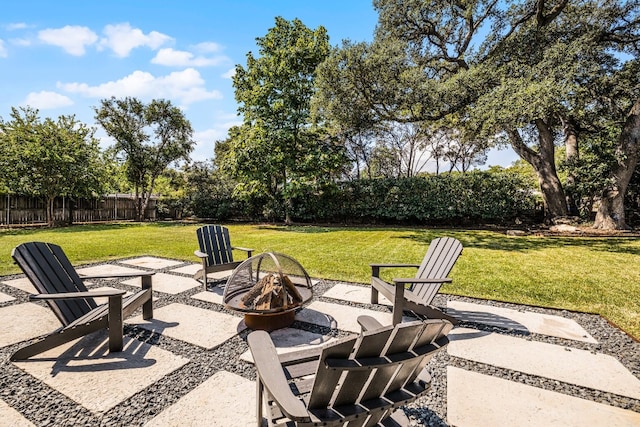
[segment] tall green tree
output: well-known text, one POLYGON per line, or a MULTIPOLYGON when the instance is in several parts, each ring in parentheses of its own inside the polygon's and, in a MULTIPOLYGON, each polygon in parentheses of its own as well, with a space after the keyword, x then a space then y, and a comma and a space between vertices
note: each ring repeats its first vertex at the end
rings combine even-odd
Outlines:
POLYGON ((131 97, 120 99, 113 98, 101 100, 100 106, 95 109, 95 118, 109 136, 115 139, 115 151, 121 155, 126 169, 127 178, 134 188, 137 201, 137 216, 139 221, 144 220, 144 216, 159 176, 171 165, 190 161, 189 154, 193 151, 195 143, 192 139, 193 129, 182 111, 167 100, 152 100, 148 105, 135 98, 131 97))
MULTIPOLYGON (((380 15, 374 42, 365 49, 344 45, 348 52, 335 53, 351 60, 351 67, 341 67, 334 82, 347 81, 354 90, 350 103, 367 103, 371 115, 386 120, 439 123, 443 120, 465 134, 475 134, 477 143, 507 143, 535 169, 550 218, 567 215, 566 195, 555 166, 555 149, 560 143, 577 147, 580 135, 571 130, 586 130, 595 125, 594 117, 604 114, 610 122, 620 121, 619 108, 604 108, 608 86, 604 81, 616 81, 617 88, 627 88, 624 99, 637 99, 637 85, 624 83, 631 76, 623 72, 627 63, 637 61, 640 23, 640 2, 636 0, 529 0, 502 2, 483 0, 460 2, 433 0, 375 0, 374 5, 380 15), (600 113, 593 114, 596 104, 600 113)), ((617 228, 624 225, 619 219, 612 222, 617 228)), ((625 115, 631 111, 633 101, 627 104, 625 115)), ((348 100, 343 98, 333 100, 337 104, 348 100)), ((335 90, 333 95, 340 96, 341 91, 335 90)), ((578 151, 567 149, 568 155, 578 151)), ((622 151, 631 149, 628 143, 622 151)))
POLYGON ((328 139, 320 127, 314 126, 310 119, 310 103, 315 90, 314 83, 317 67, 329 54, 329 43, 326 30, 321 26, 314 30, 309 29, 298 19, 289 21, 277 16, 275 24, 264 37, 256 38, 260 56, 248 52, 246 68, 237 64, 233 83, 236 99, 239 104, 238 113, 243 116, 243 124, 231 130, 223 165, 239 182, 237 189, 240 193, 262 192, 269 195, 275 208, 283 208, 286 223, 291 222, 291 199, 304 188, 312 188, 331 176, 332 171, 339 170, 344 160, 343 154, 338 146, 328 139))
POLYGON ((55 122, 52 118, 41 119, 37 110, 27 107, 18 109, 12 108, 11 119, 7 121, 0 120, 0 178, 11 192, 41 197, 45 199, 47 208, 47 222, 51 227, 54 223, 54 202, 56 197, 90 197, 102 193, 108 181, 106 159, 100 150, 98 141, 94 136, 95 130, 76 120, 74 116, 60 116, 55 122))

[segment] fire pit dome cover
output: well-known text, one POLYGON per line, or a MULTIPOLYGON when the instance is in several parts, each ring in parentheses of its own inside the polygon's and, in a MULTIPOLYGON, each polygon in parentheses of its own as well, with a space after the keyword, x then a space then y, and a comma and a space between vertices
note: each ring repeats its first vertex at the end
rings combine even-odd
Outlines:
POLYGON ((310 277, 300 263, 288 255, 271 252, 266 252, 248 258, 237 267, 227 281, 223 296, 223 301, 226 306, 233 310, 250 313, 273 313, 283 311, 293 310, 310 300, 312 296, 312 285, 310 277), (261 285, 270 280, 280 289, 284 289, 284 302, 281 306, 265 308, 257 308, 250 303, 247 298, 259 293, 261 285))

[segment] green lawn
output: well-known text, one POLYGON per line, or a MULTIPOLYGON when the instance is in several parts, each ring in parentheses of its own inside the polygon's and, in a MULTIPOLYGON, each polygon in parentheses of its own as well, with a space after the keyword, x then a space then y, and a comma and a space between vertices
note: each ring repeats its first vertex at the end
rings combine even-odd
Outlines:
MULTIPOLYGON (((415 228, 337 227, 246 225, 229 225, 233 245, 254 248, 257 252, 274 251, 289 254, 298 260, 313 277, 368 283, 370 275, 369 262, 420 262, 432 238, 447 235, 460 239, 465 248, 451 275, 453 282, 443 287, 445 293, 601 314, 636 338, 640 338, 640 240, 625 238, 540 237, 536 236, 512 237, 497 232, 470 230, 444 230, 415 228)), ((0 230, 0 275, 19 273, 10 258, 11 248, 24 241, 47 241, 61 245, 74 265, 140 255, 154 255, 198 262, 192 251, 196 249, 195 230, 199 225, 173 223, 125 224, 81 226, 57 229, 0 230)), ((415 270, 389 272, 387 278, 414 274, 415 270)))

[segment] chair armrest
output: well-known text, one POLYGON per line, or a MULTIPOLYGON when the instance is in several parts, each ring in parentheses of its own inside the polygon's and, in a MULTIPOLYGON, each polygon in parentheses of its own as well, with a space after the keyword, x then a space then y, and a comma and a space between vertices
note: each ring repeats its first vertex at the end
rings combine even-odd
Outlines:
POLYGON ((380 277, 380 269, 383 268, 393 268, 414 267, 418 269, 419 265, 413 264, 382 264, 372 263, 374 264, 370 264, 371 269, 372 273, 371 273, 373 277, 380 277))
POLYGON ((232 246, 231 248, 236 250, 240 250, 246 252, 247 252, 247 256, 248 258, 252 256, 252 253, 254 250, 255 249, 232 246))
POLYGON ((255 249, 239 247, 235 246, 232 246, 232 249, 241 250, 247 252, 253 252, 254 250, 255 249))
POLYGON ((448 283, 452 282, 452 278, 417 278, 394 278, 391 280, 395 283, 401 283, 405 284, 410 283, 448 283))
POLYGON ((113 273, 109 274, 89 275, 79 275, 82 280, 109 278, 136 277, 149 276, 155 275, 155 272, 140 272, 136 273, 113 273))
POLYGON ((417 268, 421 265, 417 264, 381 264, 373 263, 369 265, 372 267, 384 268, 382 267, 391 268, 413 267, 417 268))
POLYGON ((248 335, 247 339, 256 367, 258 378, 262 383, 284 414, 292 420, 310 422, 310 417, 304 405, 292 392, 287 382, 285 375, 279 362, 279 358, 274 345, 268 333, 264 331, 255 331, 248 335))
POLYGON ((363 332, 366 331, 376 330, 382 328, 383 326, 379 321, 372 317, 367 315, 358 316, 357 321, 361 327, 363 332))
POLYGON ((194 255, 200 258, 207 258, 208 256, 207 254, 202 252, 198 250, 196 250, 195 252, 194 250, 194 255))
POLYGON ((123 296, 127 291, 116 289, 109 289, 107 290, 95 291, 62 293, 44 294, 30 295, 29 298, 31 300, 64 299, 76 299, 83 298, 104 297, 123 296))

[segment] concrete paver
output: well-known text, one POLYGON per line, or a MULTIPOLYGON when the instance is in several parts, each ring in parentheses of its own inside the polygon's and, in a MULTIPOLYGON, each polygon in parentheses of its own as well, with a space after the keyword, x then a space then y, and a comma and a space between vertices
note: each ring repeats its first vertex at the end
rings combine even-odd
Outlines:
POLYGON ((169 270, 169 271, 183 274, 193 275, 202 268, 202 264, 191 264, 177 268, 169 270))
POLYGON ((456 328, 448 335, 451 341, 447 349, 450 355, 474 361, 569 383, 633 398, 640 399, 640 381, 616 359, 608 355, 562 346, 526 340, 521 338, 463 328, 456 328))
POLYGON ((38 337, 52 332, 61 327, 62 325, 55 315, 48 307, 44 307, 34 303, 21 303, 23 304, 12 305, 0 308, 0 343, 0 347, 2 347, 38 337))
POLYGON ((124 260, 120 261, 121 264, 131 265, 139 267, 144 267, 152 269, 162 269, 181 264, 184 262, 180 261, 161 258, 146 256, 148 257, 140 257, 132 259, 124 260))
POLYGON ((470 303, 459 301, 449 301, 447 313, 461 320, 516 330, 524 332, 541 334, 591 343, 598 343, 595 339, 575 321, 562 317, 525 311, 521 311, 500 307, 470 303))
POLYGON ((256 400, 255 382, 226 371, 220 371, 214 375, 166 409, 152 420, 145 424, 145 427, 212 426, 239 427, 251 426, 256 424, 256 400))
POLYGON ((18 367, 93 412, 100 413, 107 411, 131 396, 187 363, 188 359, 171 353, 156 346, 150 345, 125 336, 123 353, 108 353, 108 339, 106 331, 100 331, 40 354, 26 361, 12 362, 18 367))
POLYGON ((192 298, 199 300, 218 304, 223 305, 223 289, 219 287, 214 287, 213 289, 209 289, 206 291, 201 292, 197 294, 192 295, 192 298))
POLYGON ((36 426, 24 417, 17 411, 11 407, 5 402, 2 400, 0 400, 0 424, 8 426, 17 427, 34 427, 36 426))
POLYGON ((314 301, 296 314, 296 320, 336 329, 358 333, 362 330, 357 321, 357 317, 361 315, 368 315, 376 319, 383 325, 387 325, 392 323, 392 314, 383 312, 359 308, 345 305, 328 303, 319 301, 314 301))
POLYGON ((11 296, 4 293, 0 293, 0 303, 2 303, 10 301, 15 300, 15 298, 11 296))
MULTIPOLYGON (((270 335, 278 354, 282 354, 314 348, 318 348, 335 340, 336 338, 294 328, 285 328, 273 331, 270 335)), ((253 358, 249 349, 239 358, 253 364, 253 358)))
POLYGON ((144 320, 139 315, 125 322, 129 324, 135 324, 145 329, 209 349, 222 343, 244 329, 244 324, 241 317, 182 304, 175 303, 154 310, 154 319, 144 320))
MULTIPOLYGON (((201 283, 191 278, 164 273, 157 273, 152 276, 152 286, 154 291, 171 294, 177 294, 202 285, 201 283)), ((141 278, 131 278, 133 279, 128 279, 122 282, 124 284, 140 287, 141 285, 141 278)))
MULTIPOLYGON (((351 285, 339 283, 340 284, 335 285, 329 290, 322 295, 324 297, 354 302, 364 304, 370 304, 371 298, 371 288, 362 286, 351 285)), ((393 304, 384 296, 379 293, 379 304, 391 306, 393 304)))
POLYGON ((36 289, 33 285, 28 278, 24 277, 24 278, 13 279, 9 280, 4 280, 1 282, 7 285, 21 290, 30 294, 35 294, 37 293, 36 289))
POLYGON ((622 409, 503 379, 465 370, 449 366, 447 370, 447 420, 449 424, 461 427, 491 426, 548 427, 560 426, 565 427, 601 426, 616 427, 631 427, 640 425, 640 413, 622 409))
MULTIPOLYGON (((102 264, 100 265, 96 265, 94 266, 81 268, 76 270, 80 276, 90 276, 94 275, 107 276, 110 274, 130 274, 134 275, 146 272, 143 270, 126 267, 112 264, 102 264)), ((138 279, 139 284, 140 279, 138 279)))

